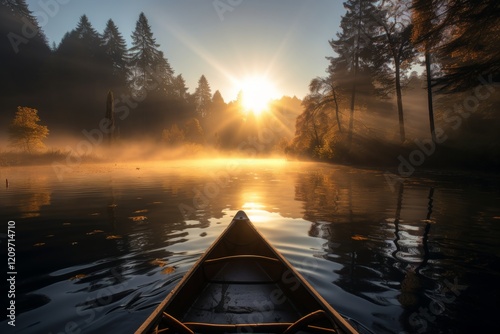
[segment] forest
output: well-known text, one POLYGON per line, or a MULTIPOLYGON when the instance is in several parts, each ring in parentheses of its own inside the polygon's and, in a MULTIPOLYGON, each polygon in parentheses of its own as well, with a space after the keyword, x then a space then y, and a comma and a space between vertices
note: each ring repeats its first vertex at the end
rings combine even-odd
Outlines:
MULTIPOLYGON (((145 14, 139 13, 132 36, 132 45, 128 45, 113 20, 109 19, 103 32, 96 31, 86 15, 81 16, 74 29, 66 33, 60 43, 49 46, 43 31, 24 0, 1 0, 0 23, 0 130, 13 138, 12 121, 18 107, 34 108, 48 131, 43 135, 89 138, 105 121, 110 143, 126 143, 149 138, 163 147, 181 146, 187 143, 198 149, 206 147, 252 154, 283 153, 288 157, 370 165, 399 163, 401 157, 435 166, 496 169, 500 164, 498 101, 500 56, 500 4, 494 0, 411 0, 395 1, 373 0, 345 0, 339 32, 328 41, 333 52, 324 56, 330 61, 324 76, 311 77, 308 94, 301 99, 287 96, 272 102, 268 112, 258 117, 242 111, 240 98, 226 102, 218 90, 210 88, 209 79, 201 73, 197 86, 191 94, 181 73, 176 74, 157 41, 145 14)), ((2 144, 0 152, 13 148, 2 144)))

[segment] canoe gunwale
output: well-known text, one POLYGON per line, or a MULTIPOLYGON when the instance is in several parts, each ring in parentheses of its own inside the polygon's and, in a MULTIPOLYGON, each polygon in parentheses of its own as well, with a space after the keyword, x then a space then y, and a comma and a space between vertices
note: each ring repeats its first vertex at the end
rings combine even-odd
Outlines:
MULTIPOLYGON (((252 284, 273 283, 284 283, 286 277, 290 283, 289 274, 300 290, 299 296, 295 298, 301 300, 300 295, 307 295, 320 306, 331 324, 333 329, 307 324, 305 328, 312 333, 333 333, 354 333, 358 332, 334 309, 319 294, 302 276, 281 253, 277 251, 253 225, 243 211, 238 211, 229 225, 216 239, 196 262, 175 287, 157 307, 137 330, 135 334, 144 333, 150 333, 161 321, 162 315, 174 300, 182 300, 181 291, 197 279, 204 278, 206 283, 252 284), (265 265, 275 264, 282 273, 278 280, 273 279, 266 282, 249 282, 239 281, 235 282, 224 280, 207 280, 204 264, 216 266, 225 265, 231 262, 249 260, 265 265), (220 249, 220 244, 241 246, 242 247, 253 244, 231 240, 223 240, 237 229, 239 224, 248 232, 255 233, 257 246, 263 255, 251 254, 239 254, 227 256, 220 256, 224 248, 220 249)), ((244 328, 253 328, 257 330, 268 328, 270 333, 282 333, 290 326, 296 324, 288 322, 278 323, 269 322, 257 324, 242 323, 230 324, 220 324, 191 321, 187 320, 182 323, 193 329, 204 325, 203 333, 218 333, 222 331, 235 332, 244 328)), ((287 299, 289 294, 298 293, 293 287, 283 291, 287 299)), ((173 317, 182 315, 178 311, 173 317)))

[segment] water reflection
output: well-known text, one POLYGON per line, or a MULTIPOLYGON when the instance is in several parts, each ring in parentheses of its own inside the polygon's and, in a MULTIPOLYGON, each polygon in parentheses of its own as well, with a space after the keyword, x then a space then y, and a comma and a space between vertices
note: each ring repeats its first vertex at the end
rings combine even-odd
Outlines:
POLYGON ((496 245, 500 231, 497 187, 486 188, 473 183, 464 185, 438 177, 416 178, 398 186, 394 192, 387 186, 382 172, 319 164, 236 161, 218 161, 209 167, 202 162, 150 164, 87 167, 65 176, 65 182, 59 182, 50 169, 26 170, 11 177, 11 186, 0 194, 0 217, 5 220, 16 218, 18 233, 23 236, 18 240, 19 276, 18 282, 20 332, 60 332, 70 320, 82 331, 104 331, 112 328, 121 332, 128 332, 139 324, 229 223, 232 214, 243 207, 262 232, 306 277, 334 307, 378 333, 415 332, 418 328, 411 323, 415 313, 441 298, 447 283, 456 280, 469 287, 427 325, 430 332, 445 328, 460 332, 467 324, 453 325, 468 311, 487 324, 487 315, 498 309, 490 299, 480 304, 472 301, 498 293, 495 283, 499 278, 500 251, 496 245))

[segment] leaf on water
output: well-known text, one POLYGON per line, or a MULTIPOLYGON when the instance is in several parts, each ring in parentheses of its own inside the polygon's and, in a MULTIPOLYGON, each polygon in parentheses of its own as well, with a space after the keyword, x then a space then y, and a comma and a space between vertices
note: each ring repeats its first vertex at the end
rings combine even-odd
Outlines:
POLYGON ((158 201, 154 201, 156 202, 152 202, 152 204, 161 204, 164 202, 158 201))
POLYGON ((88 275, 84 274, 78 274, 74 276, 69 279, 69 280, 73 281, 74 280, 78 280, 86 277, 88 275))
POLYGON ((350 238, 357 241, 362 241, 367 240, 369 239, 360 235, 355 235, 350 238))
POLYGON ((105 231, 99 230, 94 230, 90 232, 85 233, 88 235, 91 235, 99 233, 103 233, 105 231))
POLYGON ((147 217, 145 216, 134 216, 130 217, 127 218, 131 219, 134 222, 143 222, 147 220, 147 217))
POLYGON ((151 265, 160 266, 158 267, 163 267, 167 265, 167 261, 166 261, 159 259, 155 259, 150 262, 151 265))
POLYGON ((175 267, 171 266, 165 268, 160 272, 163 274, 170 274, 175 272, 175 267))
POLYGON ((143 210, 137 210, 133 212, 135 213, 144 213, 148 212, 148 209, 141 209, 143 210))
POLYGON ((36 243, 32 246, 37 247, 43 246, 46 244, 43 242, 39 242, 41 243, 36 243))
POLYGON ((207 234, 206 232, 202 232, 200 235, 200 237, 204 237, 208 235, 207 234))
POLYGON ((108 240, 121 239, 122 237, 123 236, 115 235, 110 235, 105 238, 108 240))

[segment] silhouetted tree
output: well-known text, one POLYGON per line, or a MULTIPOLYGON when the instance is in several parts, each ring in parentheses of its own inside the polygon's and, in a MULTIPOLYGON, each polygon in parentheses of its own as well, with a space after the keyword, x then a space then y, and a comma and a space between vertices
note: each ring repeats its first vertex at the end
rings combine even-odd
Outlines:
POLYGON ((47 43, 47 39, 35 17, 28 7, 25 0, 18 0, 14 1, 4 0, 0 0, 0 96, 7 98, 24 94, 29 95, 35 93, 46 86, 44 81, 47 75, 45 66, 50 56, 50 49, 47 43))
POLYGON ((197 114, 202 118, 207 117, 209 113, 212 100, 211 88, 205 76, 203 74, 198 81, 198 85, 194 94, 197 114))
POLYGON ((187 98, 187 93, 188 89, 186 85, 186 83, 181 73, 173 79, 172 90, 172 94, 176 97, 182 100, 186 100, 187 98))
POLYGON ((102 41, 105 53, 111 62, 111 71, 112 79, 111 86, 121 91, 125 91, 127 87, 127 83, 130 76, 130 70, 128 64, 129 59, 127 46, 125 41, 114 22, 110 19, 107 23, 102 37, 102 41))
POLYGON ((419 27, 414 35, 415 41, 426 48, 429 52, 434 53, 439 57, 443 73, 440 77, 434 78, 433 83, 442 92, 462 92, 478 85, 478 78, 486 73, 490 74, 497 79, 500 74, 500 50, 498 46, 500 42, 500 3, 496 0, 435 0, 429 1, 413 0, 413 8, 415 21, 419 23, 419 27))
POLYGON ((113 92, 109 91, 107 95, 106 106, 106 112, 105 116, 106 122, 105 126, 106 130, 105 132, 108 138, 108 142, 111 144, 114 138, 114 131, 115 127, 114 120, 114 99, 113 92))
POLYGON ((416 52, 411 41, 412 26, 409 12, 410 0, 397 1, 393 0, 386 0, 382 2, 381 12, 379 10, 380 17, 374 16, 374 18, 378 24, 382 33, 380 37, 375 39, 375 44, 378 51, 374 53, 376 61, 374 63, 374 70, 380 83, 390 91, 396 91, 397 107, 399 120, 400 136, 401 142, 405 142, 405 136, 404 117, 402 95, 402 85, 401 80, 404 73, 410 66, 416 56, 416 52))
POLYGON ((312 94, 316 94, 318 97, 318 108, 335 108, 335 113, 336 119, 339 132, 342 133, 342 128, 340 120, 339 101, 339 97, 334 83, 331 77, 317 77, 310 82, 309 89, 312 94))
POLYGON ((343 84, 350 84, 351 88, 350 116, 349 121, 348 139, 351 143, 353 129, 354 115, 354 111, 356 103, 356 95, 360 87, 365 84, 367 78, 360 74, 366 71, 373 53, 372 42, 375 31, 373 27, 378 25, 373 16, 380 17, 376 4, 376 0, 348 0, 343 4, 346 9, 346 13, 341 20, 341 32, 337 33, 337 38, 329 42, 331 46, 338 56, 329 58, 331 63, 330 68, 331 75, 343 77, 342 81, 338 81, 343 84))
POLYGON ((167 75, 167 72, 171 71, 170 66, 164 57, 163 52, 159 50, 159 44, 157 44, 148 21, 144 13, 141 13, 137 22, 135 29, 132 34, 132 46, 130 49, 133 89, 137 91, 146 90, 161 90, 167 75))

